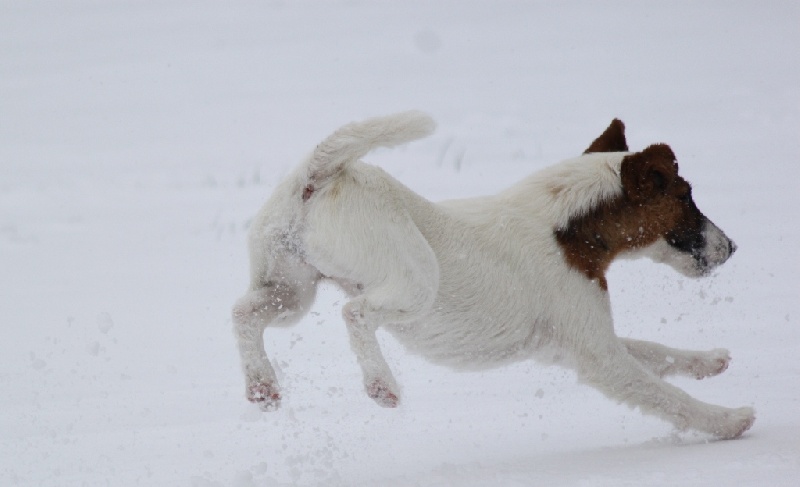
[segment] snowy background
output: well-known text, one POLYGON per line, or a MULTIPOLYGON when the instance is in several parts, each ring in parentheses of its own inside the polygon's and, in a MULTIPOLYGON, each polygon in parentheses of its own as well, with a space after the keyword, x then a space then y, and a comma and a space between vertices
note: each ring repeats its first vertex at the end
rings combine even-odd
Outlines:
POLYGON ((323 486, 797 485, 800 466, 800 300, 797 210, 800 205, 800 2, 705 2, 343 1, 6 1, 0 6, 0 486, 323 486), (394 151, 380 151, 368 157, 427 198, 442 199, 491 193, 538 169, 583 151, 615 115, 626 122, 631 149, 662 141, 672 145, 701 209, 739 243, 739 252, 711 278, 694 282, 646 261, 617 264, 609 278, 619 334, 701 349, 727 346, 735 357, 728 372, 715 379, 673 381, 704 401, 730 406, 754 405, 759 419, 740 441, 714 442, 620 406, 576 382, 572 372, 525 363, 486 373, 459 373, 429 365, 381 334, 388 359, 404 389, 402 407, 383 411, 367 398, 339 316, 342 294, 326 287, 309 318, 294 328, 267 331, 266 344, 283 380, 284 402, 280 411, 265 414, 245 401, 228 310, 247 285, 246 229, 251 218, 278 182, 322 137, 345 122, 412 108, 426 110, 440 123, 435 136, 394 151))

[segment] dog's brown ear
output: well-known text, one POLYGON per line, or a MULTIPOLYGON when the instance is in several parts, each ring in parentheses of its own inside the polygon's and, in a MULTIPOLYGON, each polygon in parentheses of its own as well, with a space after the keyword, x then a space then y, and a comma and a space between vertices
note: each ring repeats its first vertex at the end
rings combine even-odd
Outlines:
POLYGON ((625 126, 621 120, 615 118, 604 132, 596 139, 592 143, 584 152, 584 154, 600 152, 625 152, 629 151, 625 136, 625 126))
POLYGON ((624 193, 632 202, 642 202, 664 191, 677 176, 678 166, 674 153, 667 144, 656 144, 650 146, 643 151, 626 156, 621 163, 620 175, 624 193))

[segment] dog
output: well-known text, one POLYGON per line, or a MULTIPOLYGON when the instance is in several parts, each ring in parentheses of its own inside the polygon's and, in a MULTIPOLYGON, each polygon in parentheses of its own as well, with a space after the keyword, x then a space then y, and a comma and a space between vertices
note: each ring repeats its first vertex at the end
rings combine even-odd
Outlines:
POLYGON ((664 419, 680 430, 693 429, 724 440, 740 437, 756 420, 752 407, 732 409, 701 402, 661 378, 678 374, 700 379, 720 374, 729 366, 728 350, 697 351, 681 350, 650 342, 615 336, 605 271, 615 258, 648 257, 691 277, 705 276, 735 253, 736 245, 695 206, 689 183, 679 176, 675 155, 667 144, 654 144, 639 152, 629 152, 622 122, 616 118, 582 155, 545 169, 492 196, 433 203, 420 196, 381 169, 358 160, 375 148, 396 146, 431 134, 436 124, 422 112, 410 111, 345 125, 323 140, 303 163, 279 185, 253 221, 249 233, 250 287, 233 307, 232 317, 246 384, 246 398, 268 411, 279 407, 281 395, 275 373, 264 350, 263 333, 266 327, 291 325, 303 318, 313 303, 317 284, 324 279, 336 281, 350 298, 342 311, 351 346, 361 369, 367 395, 382 407, 397 407, 399 400, 398 386, 384 358, 375 334, 381 326, 407 348, 433 362, 461 369, 482 369, 529 358, 573 368, 581 381, 596 388, 611 399, 664 419))

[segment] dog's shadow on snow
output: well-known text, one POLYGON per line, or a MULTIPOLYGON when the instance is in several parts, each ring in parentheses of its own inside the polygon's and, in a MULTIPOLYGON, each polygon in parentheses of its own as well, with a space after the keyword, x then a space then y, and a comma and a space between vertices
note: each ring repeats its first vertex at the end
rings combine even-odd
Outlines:
POLYGON ((442 464, 426 472, 409 473, 399 477, 380 480, 381 485, 393 486, 410 485, 453 485, 466 486, 491 485, 529 485, 525 482, 535 481, 537 485, 651 485, 685 481, 690 483, 700 468, 717 468, 729 446, 745 441, 752 434, 747 434, 736 440, 719 440, 706 435, 691 433, 678 433, 633 444, 551 452, 544 450, 509 455, 505 452, 488 453, 484 459, 442 464))

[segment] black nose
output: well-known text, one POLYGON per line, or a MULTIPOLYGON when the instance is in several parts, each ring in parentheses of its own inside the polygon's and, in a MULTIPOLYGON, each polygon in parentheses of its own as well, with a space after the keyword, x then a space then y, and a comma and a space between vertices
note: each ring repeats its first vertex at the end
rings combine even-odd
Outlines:
POLYGON ((732 255, 737 249, 737 245, 731 240, 729 240, 729 255, 732 255))

